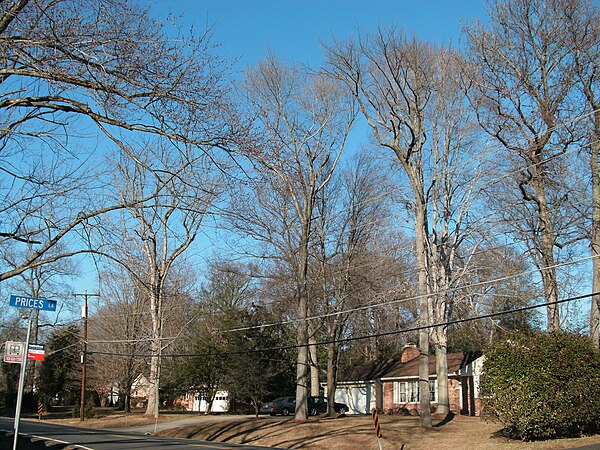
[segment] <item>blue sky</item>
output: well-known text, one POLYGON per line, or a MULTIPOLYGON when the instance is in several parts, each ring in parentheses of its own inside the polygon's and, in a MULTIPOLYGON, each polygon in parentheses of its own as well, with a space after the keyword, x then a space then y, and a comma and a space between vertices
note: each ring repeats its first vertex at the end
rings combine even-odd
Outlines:
POLYGON ((215 41, 221 44, 222 55, 230 58, 239 57, 238 70, 255 63, 264 57, 269 50, 273 50, 280 58, 313 66, 321 64, 321 42, 330 41, 332 36, 342 39, 352 36, 358 29, 362 32, 375 30, 379 26, 393 25, 402 28, 408 34, 430 42, 461 46, 461 27, 477 18, 485 19, 485 0, 370 0, 294 0, 157 0, 152 11, 157 18, 165 17, 169 11, 179 17, 182 24, 202 30, 209 26, 215 26, 215 41))
MULTIPOLYGON (((404 29, 407 34, 429 42, 459 46, 465 40, 461 36, 461 27, 478 19, 485 20, 485 0, 412 1, 406 0, 320 0, 153 0, 151 12, 156 19, 161 20, 171 13, 185 30, 193 26, 198 33, 209 27, 214 27, 214 43, 219 45, 220 56, 230 59, 237 59, 234 69, 239 72, 263 59, 271 49, 284 61, 301 63, 317 68, 322 62, 322 42, 329 42, 331 38, 344 39, 352 36, 359 30, 363 32, 373 31, 379 26, 395 26, 404 29)), ((97 271, 91 260, 80 265, 81 277, 73 282, 75 292, 97 292, 97 271)), ((366 126, 357 126, 348 143, 349 151, 354 150, 367 141, 370 132, 366 126)), ((217 239, 199 239, 193 252, 210 257, 214 251, 217 239)))

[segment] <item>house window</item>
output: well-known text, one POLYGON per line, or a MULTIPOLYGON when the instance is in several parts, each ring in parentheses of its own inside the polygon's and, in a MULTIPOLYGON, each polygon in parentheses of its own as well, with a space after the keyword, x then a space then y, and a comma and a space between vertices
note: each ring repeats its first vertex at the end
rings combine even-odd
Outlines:
POLYGON ((429 382, 430 398, 430 402, 436 402, 437 400, 437 381, 435 380, 430 380, 429 382))
POLYGON ((397 382, 393 382, 393 403, 396 404, 403 402, 401 400, 402 397, 400 392, 401 386, 405 384, 406 383, 397 382))
MULTIPOLYGON (((419 403, 419 385, 418 381, 410 381, 408 382, 393 382, 393 403, 397 404, 408 403, 419 403)), ((429 381, 430 397, 430 402, 437 402, 437 383, 434 379, 429 381)))

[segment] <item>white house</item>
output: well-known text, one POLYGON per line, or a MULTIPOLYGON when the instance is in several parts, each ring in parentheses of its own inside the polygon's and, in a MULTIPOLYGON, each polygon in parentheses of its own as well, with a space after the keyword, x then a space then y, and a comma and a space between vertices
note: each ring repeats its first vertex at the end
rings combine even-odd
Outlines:
MULTIPOLYGON (((199 392, 191 390, 180 397, 175 402, 175 404, 180 406, 187 411, 202 412, 206 413, 207 411, 208 403, 205 397, 199 392)), ((216 392, 211 408, 210 412, 215 413, 223 413, 229 411, 229 395, 227 391, 220 390, 216 392)))
MULTIPOLYGON (((348 414, 368 414, 373 408, 389 413, 393 413, 401 410, 413 414, 418 414, 419 410, 418 388, 419 362, 419 349, 413 345, 404 346, 401 356, 385 360, 370 362, 360 365, 341 375, 336 389, 335 400, 347 404, 349 408, 348 414)), ((479 399, 479 382, 484 357, 475 353, 451 353, 447 355, 448 367, 448 386, 451 411, 456 414, 469 415, 479 415, 481 411, 481 403, 479 399)), ((435 355, 429 355, 430 396, 433 405, 437 402, 438 389, 435 368, 435 355)))

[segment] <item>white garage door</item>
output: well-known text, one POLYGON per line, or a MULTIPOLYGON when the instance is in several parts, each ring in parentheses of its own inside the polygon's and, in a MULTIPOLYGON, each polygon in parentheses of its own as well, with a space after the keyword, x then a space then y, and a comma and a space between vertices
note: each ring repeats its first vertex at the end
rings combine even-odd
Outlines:
POLYGON ((365 385, 355 385, 351 386, 341 386, 336 389, 335 401, 341 403, 348 405, 349 409, 348 414, 366 414, 368 411, 367 405, 370 405, 370 389, 365 385))

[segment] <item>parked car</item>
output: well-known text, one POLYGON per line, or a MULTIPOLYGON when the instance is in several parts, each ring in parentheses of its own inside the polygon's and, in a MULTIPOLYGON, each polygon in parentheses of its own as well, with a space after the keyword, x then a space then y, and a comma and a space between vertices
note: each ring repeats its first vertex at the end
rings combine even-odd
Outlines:
POLYGON ((285 416, 295 412, 295 397, 279 397, 269 402, 262 404, 260 409, 261 413, 267 413, 273 415, 281 414, 285 416))
MULTIPOLYGON (((310 396, 308 400, 308 407, 309 415, 314 415, 326 413, 328 409, 327 402, 327 398, 323 396, 310 396)), ((335 402, 334 407, 335 411, 340 414, 345 414, 349 409, 347 405, 342 403, 335 402)))

